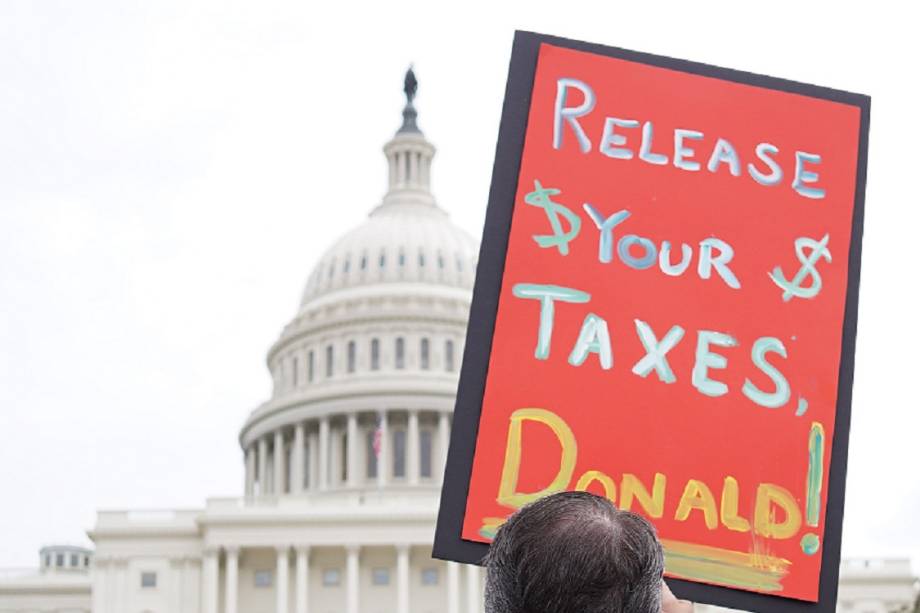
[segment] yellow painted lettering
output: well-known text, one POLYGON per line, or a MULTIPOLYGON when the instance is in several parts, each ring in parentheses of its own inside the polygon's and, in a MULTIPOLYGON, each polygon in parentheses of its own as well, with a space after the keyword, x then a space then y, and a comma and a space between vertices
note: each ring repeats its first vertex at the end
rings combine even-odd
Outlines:
POLYGON ((663 517, 666 481, 666 477, 661 473, 655 473, 651 494, 645 486, 634 474, 624 473, 621 480, 620 490, 620 509, 630 511, 634 499, 638 502, 647 516, 657 519, 663 517))
POLYGON ((679 503, 675 516, 676 521, 685 521, 693 509, 700 509, 703 513, 706 527, 710 530, 716 530, 718 523, 718 513, 714 498, 708 486, 700 480, 690 479, 687 483, 679 503))
POLYGON ((756 534, 769 538, 782 539, 790 538, 796 535, 802 525, 802 515, 793 495, 786 489, 774 484, 765 483, 758 486, 755 503, 754 520, 754 530, 756 534), (777 506, 784 511, 785 516, 781 522, 777 522, 776 511, 777 506))
POLYGON ((505 455, 497 501, 504 506, 516 509, 547 495, 565 490, 571 479, 577 456, 577 447, 574 435, 564 420, 551 411, 538 408, 522 408, 511 414, 505 455), (522 428, 525 421, 540 423, 550 428, 556 436, 561 446, 561 453, 559 469, 555 477, 547 487, 536 492, 518 492, 517 488, 522 452, 522 428))
POLYGON ((747 532, 751 530, 750 522, 746 519, 738 515, 739 499, 739 488, 737 480, 733 477, 725 476, 721 499, 720 514, 723 525, 730 530, 741 532, 747 532))
POLYGON ((612 478, 600 471, 594 470, 589 470, 580 477, 575 487, 576 491, 586 491, 591 483, 596 481, 602 485, 605 491, 605 495, 612 503, 616 503, 616 486, 612 478))

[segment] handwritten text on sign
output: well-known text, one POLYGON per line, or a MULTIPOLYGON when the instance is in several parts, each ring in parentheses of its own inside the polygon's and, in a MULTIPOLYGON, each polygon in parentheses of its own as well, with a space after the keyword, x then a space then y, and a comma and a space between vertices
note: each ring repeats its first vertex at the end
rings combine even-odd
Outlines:
POLYGON ((854 192, 859 110, 831 102, 543 45, 538 61, 463 529, 465 539, 488 541, 510 512, 536 498, 565 489, 590 490, 654 520, 665 545, 669 575, 814 601, 817 596, 826 489, 834 424, 854 192))

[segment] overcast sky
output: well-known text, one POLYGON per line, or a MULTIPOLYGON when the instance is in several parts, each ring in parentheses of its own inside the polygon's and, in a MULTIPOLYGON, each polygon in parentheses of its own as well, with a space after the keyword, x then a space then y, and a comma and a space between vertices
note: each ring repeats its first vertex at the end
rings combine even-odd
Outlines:
POLYGON ((862 285, 844 545, 846 555, 920 555, 920 477, 917 330, 918 133, 916 60, 920 55, 915 19, 873 3, 769 2, 748 10, 739 2, 629 2, 421 3, 374 2, 363 8, 346 2, 52 2, 4 0, 0 4, 0 567, 35 565, 39 546, 53 542, 85 542, 97 508, 201 507, 206 497, 240 494, 243 462, 236 435, 244 419, 270 392, 264 353, 295 312, 303 282, 331 239, 359 222, 385 191, 386 167, 380 148, 399 125, 403 71, 413 61, 419 78, 419 124, 439 149, 433 173, 435 195, 459 225, 480 236, 513 29, 529 29, 748 70, 870 94, 873 102, 862 285))

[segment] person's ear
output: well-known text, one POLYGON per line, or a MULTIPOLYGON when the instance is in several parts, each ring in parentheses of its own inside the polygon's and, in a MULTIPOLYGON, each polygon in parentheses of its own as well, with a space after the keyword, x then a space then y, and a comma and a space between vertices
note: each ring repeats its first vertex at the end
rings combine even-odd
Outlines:
POLYGON ((662 580, 661 585, 662 598, 661 596, 662 613, 692 613, 694 608, 691 602, 684 600, 678 600, 674 595, 664 580, 662 580))

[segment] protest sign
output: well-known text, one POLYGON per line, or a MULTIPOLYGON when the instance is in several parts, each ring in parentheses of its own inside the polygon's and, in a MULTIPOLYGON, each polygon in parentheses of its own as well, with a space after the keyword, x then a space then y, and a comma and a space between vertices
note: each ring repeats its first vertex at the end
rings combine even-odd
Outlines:
POLYGON ((665 548, 667 572, 682 597, 756 610, 832 611, 835 602, 855 339, 869 100, 862 96, 730 70, 527 33, 517 33, 513 51, 435 546, 435 555, 463 561, 479 560, 503 519, 526 503, 559 490, 585 490, 609 497, 619 508, 636 511, 653 521, 665 548))

